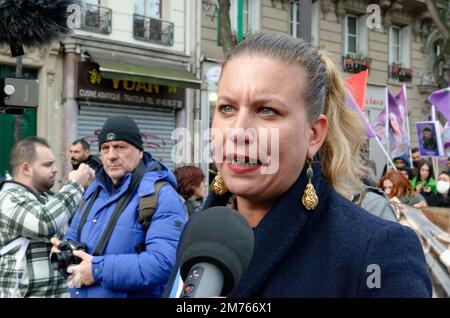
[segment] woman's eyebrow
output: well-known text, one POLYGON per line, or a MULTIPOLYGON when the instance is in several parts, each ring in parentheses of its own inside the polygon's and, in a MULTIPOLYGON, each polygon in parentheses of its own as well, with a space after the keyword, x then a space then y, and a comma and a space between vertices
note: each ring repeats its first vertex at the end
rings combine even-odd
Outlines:
POLYGON ((257 103, 267 103, 274 102, 274 101, 279 105, 283 107, 288 107, 286 103, 281 99, 273 95, 264 95, 256 98, 255 101, 257 103))

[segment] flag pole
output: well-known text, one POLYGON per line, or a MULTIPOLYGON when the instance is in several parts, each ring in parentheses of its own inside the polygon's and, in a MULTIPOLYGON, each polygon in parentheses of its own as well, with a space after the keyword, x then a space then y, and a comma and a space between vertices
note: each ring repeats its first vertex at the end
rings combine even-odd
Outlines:
MULTIPOLYGON (((404 92, 405 98, 405 102, 406 122, 407 131, 409 144, 410 144, 409 151, 409 157, 412 158, 411 138, 410 132, 409 119, 409 112, 408 99, 407 95, 406 84, 405 85, 404 83, 402 88, 404 92)), ((414 161, 410 160, 410 167, 413 168, 413 162, 414 161)))
MULTIPOLYGON (((434 176, 435 180, 437 180, 438 164, 438 157, 434 157, 436 156, 432 157, 432 161, 433 167, 434 176)), ((431 106, 431 114, 432 118, 431 118, 434 123, 436 120, 436 113, 435 106, 433 103, 431 106)))
POLYGON ((392 166, 396 171, 397 169, 393 162, 388 153, 384 147, 379 139, 379 138, 380 137, 376 136, 374 137, 377 143, 378 144, 385 155, 387 159, 387 160, 392 166))
MULTIPOLYGON (((385 120, 386 138, 386 150, 387 154, 389 154, 389 138, 389 104, 388 91, 388 87, 386 87, 385 90, 385 95, 386 113, 385 120)), ((388 155, 387 166, 389 167, 390 162, 392 165, 392 161, 389 160, 389 155, 388 155)))

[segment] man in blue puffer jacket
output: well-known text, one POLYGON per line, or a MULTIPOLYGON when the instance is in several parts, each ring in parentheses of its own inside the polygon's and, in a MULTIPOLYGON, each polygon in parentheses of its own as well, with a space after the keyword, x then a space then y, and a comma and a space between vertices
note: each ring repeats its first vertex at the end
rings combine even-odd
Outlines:
MULTIPOLYGON (((70 275, 68 281, 72 297, 160 297, 175 261, 177 245, 185 220, 184 206, 175 190, 176 180, 172 172, 162 164, 152 158, 150 154, 143 151, 141 135, 138 127, 132 119, 126 116, 108 117, 98 137, 103 168, 97 172, 96 178, 86 191, 84 197, 85 203, 79 212, 74 217, 65 239, 82 242, 88 246, 86 252, 76 250, 72 253, 82 259, 79 265, 70 265, 67 270, 70 275), (145 164, 145 172, 137 189, 122 211, 101 256, 92 256, 120 199, 130 186, 133 174, 142 161, 145 164), (155 192, 155 183, 159 180, 163 180, 170 184, 161 188, 155 212, 151 220, 151 224, 146 233, 142 224, 138 221, 139 199, 155 192), (136 251, 137 246, 143 246, 143 251, 136 251), (87 217, 83 221, 86 210, 88 210, 87 217)), ((55 247, 60 243, 56 240, 52 240, 55 247)))

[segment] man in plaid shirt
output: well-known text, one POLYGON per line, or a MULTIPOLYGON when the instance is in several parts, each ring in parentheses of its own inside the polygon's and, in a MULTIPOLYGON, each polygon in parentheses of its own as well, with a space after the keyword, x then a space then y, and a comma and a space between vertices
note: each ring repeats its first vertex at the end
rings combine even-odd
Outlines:
POLYGON ((56 235, 65 227, 77 208, 85 188, 90 184, 94 177, 94 172, 88 165, 82 164, 79 169, 69 174, 69 182, 57 193, 53 195, 48 193, 54 184, 57 171, 55 163, 55 157, 45 139, 37 137, 30 137, 16 144, 11 152, 10 161, 14 176, 13 180, 7 181, 0 185, 0 298, 9 297, 61 297, 68 296, 68 291, 63 276, 51 266, 49 258, 51 247, 50 238, 56 235))

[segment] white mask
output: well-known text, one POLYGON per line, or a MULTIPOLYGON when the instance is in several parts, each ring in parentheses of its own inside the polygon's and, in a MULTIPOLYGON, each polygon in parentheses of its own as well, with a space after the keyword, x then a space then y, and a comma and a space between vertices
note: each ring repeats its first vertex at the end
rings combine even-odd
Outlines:
POLYGON ((447 194, 450 187, 450 182, 441 180, 439 181, 437 181, 437 191, 442 194, 447 194))

